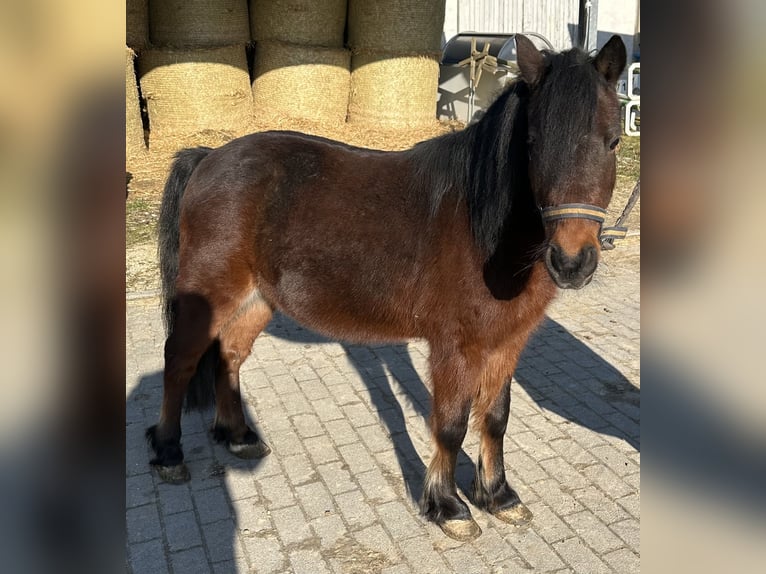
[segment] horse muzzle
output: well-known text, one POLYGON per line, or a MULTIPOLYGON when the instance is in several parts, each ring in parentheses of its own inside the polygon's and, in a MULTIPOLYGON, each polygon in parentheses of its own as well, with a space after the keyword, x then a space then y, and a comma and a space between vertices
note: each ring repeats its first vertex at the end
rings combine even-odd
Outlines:
POLYGON ((545 263, 551 277, 559 288, 566 289, 580 289, 591 281, 599 260, 598 248, 592 242, 592 235, 599 237, 606 210, 597 206, 586 204, 565 204, 541 209, 544 222, 548 223, 564 220, 584 220, 589 223, 577 224, 573 223, 563 228, 557 228, 545 253, 545 263), (594 223, 598 225, 598 232, 593 227, 594 223))
POLYGON ((567 253, 553 242, 545 252, 545 264, 551 277, 559 288, 566 289, 580 289, 591 282, 598 263, 598 252, 595 246, 589 245, 584 246, 578 253, 573 256, 567 253))

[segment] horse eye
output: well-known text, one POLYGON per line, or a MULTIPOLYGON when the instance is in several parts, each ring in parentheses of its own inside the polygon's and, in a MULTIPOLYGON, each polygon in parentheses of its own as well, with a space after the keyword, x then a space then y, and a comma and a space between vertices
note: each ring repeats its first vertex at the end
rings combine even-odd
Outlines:
POLYGON ((612 141, 612 142, 609 147, 611 149, 609 150, 614 150, 620 142, 620 138, 619 137, 612 141))

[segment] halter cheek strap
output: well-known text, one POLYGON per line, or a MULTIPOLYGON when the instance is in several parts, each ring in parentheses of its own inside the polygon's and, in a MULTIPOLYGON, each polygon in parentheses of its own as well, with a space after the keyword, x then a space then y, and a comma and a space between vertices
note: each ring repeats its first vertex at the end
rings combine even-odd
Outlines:
MULTIPOLYGON (((603 225, 606 213, 606 210, 595 205, 576 203, 570 203, 545 208, 541 210, 542 217, 544 222, 549 222, 563 219, 578 218, 591 220, 603 225)), ((612 227, 601 228, 599 239, 602 244, 606 241, 610 242, 615 240, 624 238, 627 233, 627 227, 616 225, 612 227)))

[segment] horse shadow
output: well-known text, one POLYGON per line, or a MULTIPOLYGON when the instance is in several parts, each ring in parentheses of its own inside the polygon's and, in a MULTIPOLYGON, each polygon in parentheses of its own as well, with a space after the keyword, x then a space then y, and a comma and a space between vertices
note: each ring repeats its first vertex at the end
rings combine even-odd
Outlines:
MULTIPOLYGON (((514 383, 520 385, 538 406, 570 422, 595 431, 619 437, 639 451, 640 445, 638 430, 639 390, 616 369, 555 321, 546 318, 525 349, 514 377, 514 383), (605 410, 620 414, 608 420, 597 414, 605 410), (589 402, 598 404, 595 411, 587 406, 589 402)), ((390 344, 366 346, 339 342, 370 396, 370 402, 389 435, 407 492, 416 505, 420 499, 427 468, 415 446, 409 432, 400 399, 404 399, 426 423, 429 417, 431 393, 412 363, 407 344, 390 344)), ((338 342, 306 329, 283 314, 276 314, 265 332, 272 336, 295 343, 318 344, 338 342)), ((462 448, 458 454, 455 479, 458 488, 473 502, 471 485, 475 474, 475 464, 462 448)))
MULTIPOLYGON (((214 415, 214 410, 184 412, 181 420, 184 461, 191 474, 191 481, 178 485, 163 483, 150 467, 149 461, 153 454, 145 438, 146 428, 158 421, 163 389, 163 374, 161 370, 144 373, 126 399, 126 515, 133 573, 138 574, 146 564, 146 556, 132 555, 133 548, 150 547, 149 541, 136 544, 132 538, 149 536, 148 532, 164 536, 167 547, 172 553, 174 571, 190 571, 200 567, 191 560, 192 552, 184 553, 185 548, 202 544, 207 548, 210 562, 225 566, 226 571, 236 572, 239 552, 235 547, 240 520, 233 501, 233 494, 227 481, 227 476, 235 480, 253 480, 252 476, 266 459, 245 460, 234 457, 223 445, 216 443, 211 432, 214 415), (157 512, 162 517, 163 527, 156 523, 157 512), (180 556, 184 556, 178 564, 174 561, 180 556)), ((260 429, 245 409, 246 417, 252 428, 260 429)), ((162 558, 154 554, 152 568, 161 568, 156 562, 162 558)))
MULTIPOLYGON (((409 434, 405 415, 397 395, 402 396, 412 406, 423 421, 427 421, 431 394, 416 371, 408 352, 407 344, 359 345, 331 339, 307 329, 283 314, 277 313, 264 331, 268 334, 293 343, 314 344, 337 343, 341 345, 349 362, 353 366, 368 392, 371 404, 390 437, 408 494, 413 502, 417 503, 421 498, 426 471, 426 467, 409 434)), ((462 449, 458 456, 458 464, 471 463, 469 458, 462 449)))
POLYGON ((622 439, 632 448, 640 452, 640 389, 634 385, 616 368, 600 356, 556 321, 547 317, 530 338, 521 356, 514 377, 514 382, 521 386, 547 417, 567 421, 596 432, 622 439))

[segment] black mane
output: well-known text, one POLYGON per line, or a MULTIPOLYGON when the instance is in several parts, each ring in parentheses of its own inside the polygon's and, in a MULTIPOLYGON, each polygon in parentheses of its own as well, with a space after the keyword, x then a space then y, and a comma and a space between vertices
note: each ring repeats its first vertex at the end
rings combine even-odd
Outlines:
POLYGON ((445 135, 416 145, 411 152, 417 157, 418 180, 424 183, 428 191, 432 214, 436 212, 447 194, 455 194, 468 205, 472 232, 479 248, 490 255, 498 243, 503 225, 510 210, 512 199, 511 189, 515 193, 529 192, 527 169, 528 160, 526 142, 527 135, 526 108, 528 89, 525 83, 517 81, 503 91, 478 122, 468 126, 462 131, 445 135))
POLYGON ((513 201, 523 197, 531 202, 531 189, 529 180, 528 115, 538 117, 543 130, 556 136, 545 138, 541 159, 543 177, 556 179, 570 168, 578 140, 591 131, 597 100, 598 74, 589 56, 577 48, 558 54, 546 53, 546 71, 534 93, 537 105, 530 108, 530 88, 520 79, 510 84, 489 107, 480 119, 463 130, 417 144, 410 152, 415 160, 419 185, 428 193, 432 213, 436 212, 446 196, 453 195, 467 204, 472 233, 479 248, 489 256, 496 248, 509 215, 513 201))

